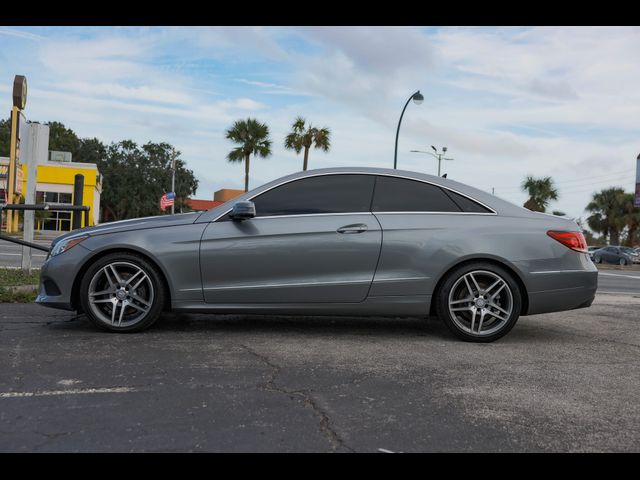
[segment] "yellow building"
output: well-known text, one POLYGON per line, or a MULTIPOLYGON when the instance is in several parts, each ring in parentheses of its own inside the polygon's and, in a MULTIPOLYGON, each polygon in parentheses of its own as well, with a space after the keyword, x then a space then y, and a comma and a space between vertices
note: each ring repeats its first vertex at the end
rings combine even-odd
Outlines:
MULTIPOLYGON (((55 203, 71 205, 73 201, 73 194, 75 175, 81 173, 84 177, 83 205, 90 207, 89 216, 89 227, 99 223, 100 199, 102 188, 101 176, 96 164, 64 161, 44 161, 37 164, 36 203, 48 203, 53 205, 46 218, 36 221, 36 230, 68 231, 72 229, 71 212, 55 211, 55 203)), ((6 203, 6 173, 8 169, 9 159, 5 157, 0 157, 0 203, 6 203)), ((22 192, 26 192, 27 172, 27 164, 22 165, 23 177, 22 192)), ((82 213, 82 227, 86 226, 84 222, 84 216, 82 213)))

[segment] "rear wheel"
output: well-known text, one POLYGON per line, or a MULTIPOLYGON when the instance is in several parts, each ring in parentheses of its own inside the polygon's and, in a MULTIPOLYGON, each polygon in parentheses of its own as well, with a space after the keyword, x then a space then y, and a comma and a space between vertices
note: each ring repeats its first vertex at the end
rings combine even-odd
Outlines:
POLYGON ((115 332, 134 332, 143 330, 151 326, 159 317, 162 311, 165 299, 165 293, 161 275, 157 268, 141 256, 124 252, 117 252, 98 259, 86 272, 80 284, 80 300, 84 311, 90 321, 100 328, 115 332))
POLYGON ((500 338, 510 331, 518 320, 521 308, 521 297, 519 288, 513 276, 504 269, 494 264, 482 262, 474 262, 460 267, 449 273, 438 292, 436 300, 436 309, 438 316, 456 336, 466 341, 479 342, 491 342, 500 338))

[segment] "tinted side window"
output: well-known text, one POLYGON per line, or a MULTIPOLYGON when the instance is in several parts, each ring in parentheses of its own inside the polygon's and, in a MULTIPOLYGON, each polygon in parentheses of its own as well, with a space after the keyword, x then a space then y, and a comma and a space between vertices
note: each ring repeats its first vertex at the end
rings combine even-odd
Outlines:
POLYGON ((409 211, 460 212, 461 210, 445 192, 437 186, 417 181, 393 177, 379 176, 376 182, 372 211, 377 212, 409 211))
POLYGON ((330 213, 369 212, 375 176, 369 175, 361 175, 345 174, 343 175, 327 175, 312 177, 294 181, 275 188, 260 195, 253 200, 256 207, 256 216, 272 216, 306 214, 330 213))
POLYGON ((443 189, 448 196, 460 207, 463 212, 480 213, 492 213, 492 211, 488 209, 474 201, 462 195, 456 193, 447 189, 443 189))

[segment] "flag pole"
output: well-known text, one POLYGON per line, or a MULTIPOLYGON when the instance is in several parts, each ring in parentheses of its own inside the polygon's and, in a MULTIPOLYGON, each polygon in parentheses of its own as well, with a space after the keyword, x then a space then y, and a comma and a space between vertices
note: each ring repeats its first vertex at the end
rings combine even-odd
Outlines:
POLYGON ((176 152, 174 148, 172 151, 172 181, 171 190, 174 194, 174 200, 171 206, 171 213, 174 214, 175 212, 175 183, 176 161, 176 152))

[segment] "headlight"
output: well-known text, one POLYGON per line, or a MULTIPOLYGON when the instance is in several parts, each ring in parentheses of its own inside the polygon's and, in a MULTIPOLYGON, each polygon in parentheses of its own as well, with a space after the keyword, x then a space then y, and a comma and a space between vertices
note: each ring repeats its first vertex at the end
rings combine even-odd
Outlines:
POLYGON ((85 234, 84 236, 74 237, 59 241, 51 250, 50 255, 52 257, 60 254, 68 250, 81 242, 89 237, 85 234))

